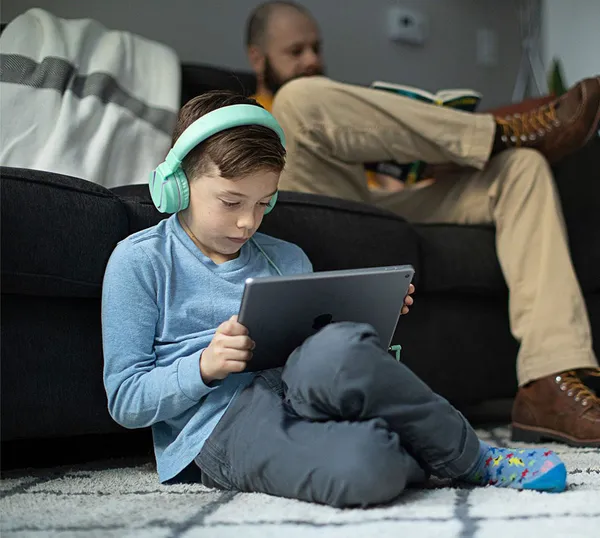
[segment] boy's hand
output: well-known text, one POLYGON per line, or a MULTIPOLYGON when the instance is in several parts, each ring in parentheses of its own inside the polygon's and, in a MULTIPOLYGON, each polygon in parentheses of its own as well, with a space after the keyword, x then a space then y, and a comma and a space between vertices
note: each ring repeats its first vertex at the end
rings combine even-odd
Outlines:
POLYGON ((207 385, 213 381, 223 379, 231 373, 240 373, 246 368, 246 364, 252 357, 252 351, 255 345, 248 335, 248 329, 236 321, 238 316, 233 316, 219 326, 210 344, 203 352, 200 359, 200 370, 203 381, 207 385))
POLYGON ((410 284, 409 287, 408 291, 408 295, 406 296, 404 301, 404 305, 401 310, 401 314, 404 315, 408 313, 409 311, 409 307, 413 305, 414 301, 414 299, 410 296, 415 292, 415 288, 413 284, 410 284))

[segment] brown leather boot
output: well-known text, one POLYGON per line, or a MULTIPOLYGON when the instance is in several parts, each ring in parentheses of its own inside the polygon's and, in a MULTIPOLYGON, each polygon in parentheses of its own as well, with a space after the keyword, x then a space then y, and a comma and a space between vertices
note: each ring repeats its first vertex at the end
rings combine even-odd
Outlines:
POLYGON ((585 145, 597 130, 600 119, 600 76, 598 77, 585 79, 574 86, 564 95, 548 104, 528 112, 496 119, 501 134, 500 139, 495 145, 496 149, 515 147, 524 147, 536 149, 542 153, 550 163, 554 163, 585 145))
POLYGON ((542 378, 520 388, 514 402, 512 414, 512 440, 535 443, 545 440, 552 440, 579 447, 600 447, 600 398, 582 382, 580 375, 589 375, 600 376, 600 371, 589 370, 581 372, 570 371, 542 378))

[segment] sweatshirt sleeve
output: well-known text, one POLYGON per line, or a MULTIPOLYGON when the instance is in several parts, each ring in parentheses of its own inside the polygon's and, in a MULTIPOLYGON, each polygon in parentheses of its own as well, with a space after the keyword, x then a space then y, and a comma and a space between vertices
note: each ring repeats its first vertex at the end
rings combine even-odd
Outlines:
POLYGON ((178 358, 167 367, 157 367, 154 346, 159 311, 156 273, 149 257, 140 245, 125 240, 117 246, 108 263, 104 278, 102 294, 102 330, 104 357, 104 384, 108 399, 109 412, 115 421, 127 428, 141 428, 172 418, 183 413, 196 404, 213 389, 205 385, 201 376, 199 362, 202 351, 178 358))
POLYGON ((312 273, 313 271, 313 267, 311 262, 307 255, 302 251, 301 273, 312 273))

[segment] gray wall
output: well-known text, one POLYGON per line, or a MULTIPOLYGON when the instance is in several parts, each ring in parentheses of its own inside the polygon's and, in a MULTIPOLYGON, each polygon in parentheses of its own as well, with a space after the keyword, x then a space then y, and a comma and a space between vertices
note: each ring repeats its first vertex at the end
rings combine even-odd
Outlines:
POLYGON ((600 74, 600 0, 578 0, 574 3, 570 3, 563 0, 545 0, 544 4, 543 43, 543 54, 546 65, 549 69, 553 59, 557 58, 561 61, 566 84, 571 85, 575 83, 580 79, 600 74))
MULTIPOLYGON (((315 15, 321 26, 325 43, 324 51, 329 75, 343 81, 366 84, 378 79, 414 85, 432 91, 442 88, 469 87, 479 90, 485 95, 482 107, 504 104, 510 100, 520 58, 520 36, 514 0, 360 0, 300 0, 315 15), (386 8, 396 3, 420 9, 430 16, 431 32, 429 41, 421 48, 391 42, 386 36, 386 8), (485 67, 476 64, 476 33, 479 28, 490 28, 496 32, 499 46, 497 66, 485 67)), ((201 62, 237 68, 248 68, 243 46, 243 30, 246 17, 257 0, 3 0, 2 18, 5 23, 29 7, 41 7, 61 16, 72 18, 93 17, 111 28, 128 30, 163 42, 173 47, 184 61, 201 62)))

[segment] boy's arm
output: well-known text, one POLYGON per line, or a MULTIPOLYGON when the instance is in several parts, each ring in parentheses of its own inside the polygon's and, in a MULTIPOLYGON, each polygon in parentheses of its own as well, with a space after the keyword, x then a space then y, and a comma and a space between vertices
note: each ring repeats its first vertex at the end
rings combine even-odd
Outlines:
POLYGON ((313 267, 311 262, 307 255, 303 252, 302 253, 302 268, 301 272, 304 273, 312 273, 313 271, 313 267))
POLYGON ((108 398, 109 412, 116 422, 127 428, 141 428, 179 415, 194 405, 211 390, 202 381, 199 362, 202 349, 191 355, 179 358, 167 367, 157 367, 154 346, 156 327, 159 317, 157 298, 156 276, 149 258, 140 245, 121 244, 114 252, 109 261, 104 279, 102 298, 102 324, 104 359, 104 383, 108 398))

